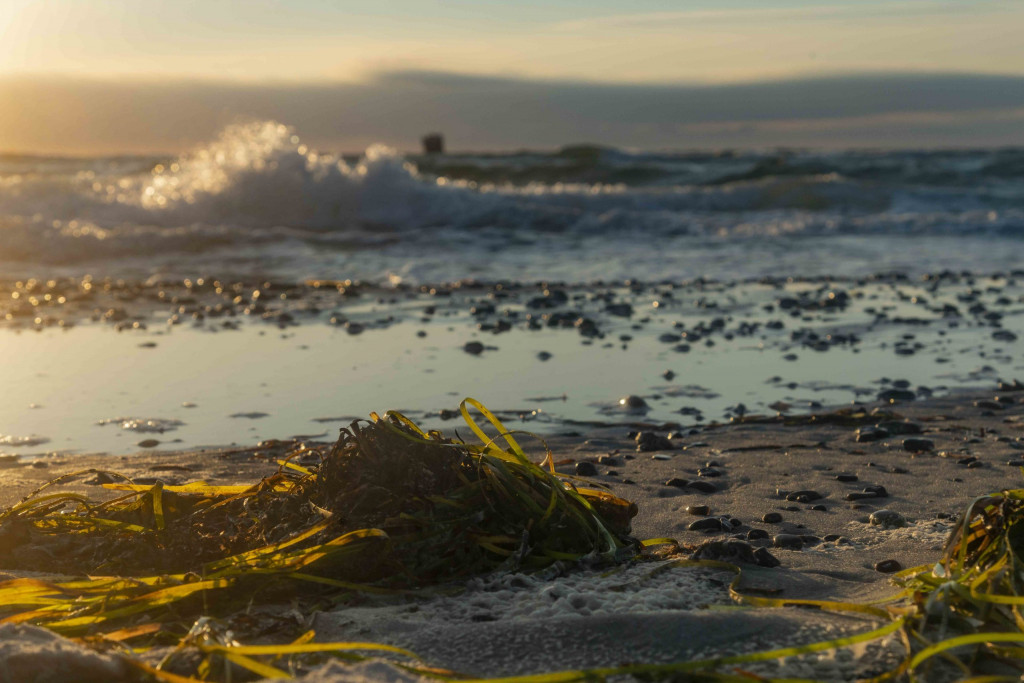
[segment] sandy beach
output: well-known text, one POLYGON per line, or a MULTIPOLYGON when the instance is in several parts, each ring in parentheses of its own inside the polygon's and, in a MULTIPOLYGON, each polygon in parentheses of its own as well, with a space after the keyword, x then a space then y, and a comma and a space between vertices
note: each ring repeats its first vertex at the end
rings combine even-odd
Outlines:
MULTIPOLYGON (((548 440, 560 473, 586 473, 639 506, 632 530, 637 538, 674 538, 681 544, 677 556, 738 562, 743 571, 741 589, 781 598, 867 602, 896 594, 891 571, 935 562, 958 516, 975 497, 1017 485, 1024 459, 1024 391, 1011 386, 980 393, 960 393, 918 401, 871 403, 796 417, 748 418, 692 430, 659 443, 668 433, 650 427, 594 429, 579 436, 552 436, 548 440), (761 547, 776 561, 756 559, 748 552, 761 547), (707 546, 708 541, 736 540, 735 546, 707 546)), ((369 598, 312 613, 297 613, 286 605, 255 605, 256 613, 291 622, 275 638, 236 628, 235 637, 247 643, 276 641, 308 625, 321 642, 357 640, 390 644, 416 652, 429 664, 472 676, 498 677, 637 663, 669 663, 798 645, 866 631, 879 625, 869 619, 796 608, 729 609, 729 571, 682 567, 656 571, 665 560, 616 568, 550 570, 539 575, 501 573, 474 579, 434 598, 396 599, 369 598)), ((256 447, 128 456, 78 456, 4 468, 2 503, 8 506, 50 478, 81 469, 117 470, 139 483, 182 484, 199 480, 219 484, 248 483, 277 470, 276 460, 298 444, 279 442, 256 447)), ((897 661, 901 646, 892 638, 870 647, 745 665, 741 668, 766 676, 803 677, 818 680, 854 680, 877 675, 897 661)), ((84 653, 67 642, 50 643, 33 632, 5 625, 6 667, 45 667, 83 681, 93 666, 111 681, 118 665, 104 655, 84 653)), ((350 674, 376 680, 409 675, 365 665, 350 674)), ((86 475, 70 489, 94 495, 106 478, 86 475)), ((335 663, 307 680, 333 680, 340 674, 335 663)))

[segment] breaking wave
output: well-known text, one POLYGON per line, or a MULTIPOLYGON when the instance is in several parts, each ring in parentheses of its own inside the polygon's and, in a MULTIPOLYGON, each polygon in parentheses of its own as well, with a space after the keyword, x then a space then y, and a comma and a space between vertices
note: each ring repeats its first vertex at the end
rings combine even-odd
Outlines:
POLYGON ((228 249, 268 255, 277 247, 354 249, 437 240, 456 245, 468 235, 499 235, 516 243, 531 243, 551 235, 584 237, 660 236, 734 240, 790 235, 991 235, 1017 237, 1024 234, 1024 151, 844 153, 734 153, 636 154, 594 146, 569 147, 551 154, 460 155, 407 158, 383 146, 373 146, 357 159, 310 150, 289 127, 273 121, 231 125, 211 144, 174 159, 134 158, 76 160, 24 157, 0 157, 0 259, 7 262, 63 263, 228 249))

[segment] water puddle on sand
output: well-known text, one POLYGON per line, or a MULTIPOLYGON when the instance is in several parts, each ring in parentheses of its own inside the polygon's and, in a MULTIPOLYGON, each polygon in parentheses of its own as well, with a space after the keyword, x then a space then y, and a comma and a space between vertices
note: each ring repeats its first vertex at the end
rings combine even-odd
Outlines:
MULTIPOLYGON (((984 330, 938 326, 915 330, 922 347, 911 356, 894 353, 907 329, 902 326, 862 333, 860 343, 817 352, 792 341, 788 331, 734 338, 716 337, 713 347, 698 342, 684 354, 658 337, 671 330, 671 319, 654 317, 640 330, 625 317, 601 323, 605 338, 584 339, 573 330, 515 328, 501 335, 478 331, 469 316, 433 321, 400 320, 387 327, 351 334, 341 328, 315 323, 281 329, 259 324, 242 324, 238 330, 192 329, 184 326, 117 332, 106 326, 84 324, 69 330, 0 331, 0 356, 4 362, 4 391, 0 397, 0 454, 36 455, 56 451, 126 453, 152 448, 181 449, 205 445, 252 444, 262 439, 300 437, 334 439, 337 428, 372 411, 401 410, 428 428, 458 425, 441 419, 440 410, 454 410, 462 397, 473 396, 508 418, 509 427, 540 432, 586 428, 564 422, 678 422, 689 426, 744 411, 771 414, 780 409, 801 412, 817 407, 870 399, 887 387, 879 378, 905 379, 913 390, 922 385, 936 391, 965 386, 992 386, 996 378, 1021 375, 1020 365, 984 330), (466 343, 481 342, 481 354, 466 353, 466 343), (628 394, 643 399, 620 402, 628 394)), ((1006 327, 1019 333, 1020 315, 1006 318, 1006 327)))

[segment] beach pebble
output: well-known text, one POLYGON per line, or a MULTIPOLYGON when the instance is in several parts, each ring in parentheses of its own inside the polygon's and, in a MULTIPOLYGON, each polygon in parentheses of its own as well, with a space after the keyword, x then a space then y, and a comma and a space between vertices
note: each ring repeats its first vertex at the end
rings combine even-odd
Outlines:
POLYGON ((728 518, 720 517, 706 517, 690 523, 686 528, 690 531, 701 531, 710 533, 714 532, 729 531, 733 528, 728 518))
POLYGON ((536 356, 538 360, 543 361, 541 362, 550 360, 554 356, 550 352, 544 351, 539 351, 536 356))
POLYGON ((863 491, 867 493, 873 493, 876 497, 883 498, 888 497, 888 493, 885 487, 880 485, 869 485, 864 487, 863 491))
POLYGON ((576 462, 575 469, 575 474, 579 476, 586 476, 588 477, 598 475, 598 470, 594 464, 586 461, 576 462))
POLYGON ((891 435, 887 430, 876 427, 863 427, 857 430, 856 442, 861 443, 878 441, 889 437, 891 435))
POLYGON ((781 563, 764 548, 755 549, 750 544, 740 540, 715 540, 703 543, 696 548, 689 558, 695 560, 710 560, 724 562, 750 564, 766 567, 776 567, 781 563))
POLYGON ((794 549, 798 550, 803 548, 804 542, 801 536, 793 534, 777 534, 772 539, 772 545, 777 548, 794 549))
POLYGON ((750 529, 746 535, 747 540, 760 540, 767 539, 771 536, 768 532, 762 529, 750 529))
POLYGON ((777 512, 770 512, 762 515, 762 522, 771 524, 775 524, 780 523, 783 519, 782 515, 777 512))
POLYGON ((673 447, 672 441, 663 436, 647 431, 642 431, 637 434, 635 438, 637 446, 636 448, 638 452, 646 452, 666 450, 671 450, 673 447))
POLYGON ((92 477, 82 482, 87 485, 101 485, 113 483, 115 482, 115 478, 104 472, 98 472, 92 477))
POLYGON ((699 481, 691 481, 686 487, 688 489, 697 491, 703 493, 713 493, 717 491, 717 487, 712 483, 705 481, 699 481))
POLYGON ((800 490, 791 492, 786 496, 786 500, 803 503, 808 503, 823 498, 824 496, 818 492, 811 490, 800 490))
POLYGON ((880 422, 875 426, 880 429, 883 429, 894 435, 910 435, 922 433, 923 429, 921 425, 913 422, 902 420, 890 420, 880 422))
POLYGON ((464 343, 463 350, 467 353, 474 355, 480 355, 484 350, 484 346, 481 342, 477 341, 472 341, 464 343))
POLYGON ((890 389, 879 392, 876 396, 877 400, 892 403, 899 402, 912 401, 916 398, 916 394, 912 391, 904 389, 890 389))
POLYGON ((902 565, 895 559, 888 559, 876 563, 874 566, 875 570, 881 573, 892 573, 900 571, 902 569, 902 565))
POLYGON ((882 509, 874 512, 869 516, 869 523, 874 526, 880 526, 883 528, 899 528, 907 525, 906 519, 899 513, 895 511, 886 509, 882 509))
POLYGON ((870 492, 860 491, 862 492, 851 492, 845 495, 845 500, 850 501, 854 501, 870 499, 874 499, 878 497, 876 493, 870 492))
POLYGON ((688 480, 676 477, 668 480, 664 483, 665 486, 669 486, 673 487, 684 488, 689 484, 688 480))
POLYGON ((928 439, 916 438, 908 438, 903 441, 903 448, 907 451, 916 453, 933 451, 935 446, 934 442, 928 439))
POLYGON ((146 439, 138 442, 137 446, 141 448, 152 448, 157 446, 160 442, 155 439, 146 439))
POLYGON ((614 467, 619 467, 624 465, 624 461, 622 459, 612 455, 600 455, 597 460, 598 464, 614 467))
POLYGON ((696 516, 704 516, 709 514, 710 509, 708 505, 690 505, 685 508, 685 510, 688 514, 696 516))
POLYGON ((858 476, 854 474, 839 474, 835 476, 835 480, 841 482, 847 483, 854 482, 858 482, 858 476))
POLYGON ((634 395, 629 395, 619 399, 617 404, 621 407, 631 411, 644 411, 650 408, 647 403, 642 397, 634 395))
POLYGON ((712 478, 721 476, 722 472, 716 468, 710 467, 706 467, 704 468, 700 468, 697 473, 699 477, 712 478))
POLYGON ((754 556, 758 565, 762 567, 773 568, 780 566, 781 562, 764 547, 760 547, 754 550, 754 556))

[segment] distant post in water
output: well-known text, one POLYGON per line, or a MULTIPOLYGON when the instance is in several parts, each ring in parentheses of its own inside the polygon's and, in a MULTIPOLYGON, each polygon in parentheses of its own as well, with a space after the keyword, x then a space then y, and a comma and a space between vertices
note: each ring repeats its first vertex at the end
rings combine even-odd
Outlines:
POLYGON ((444 139, 442 134, 438 133, 431 133, 424 136, 422 139, 423 152, 428 155, 433 154, 444 154, 444 139))

